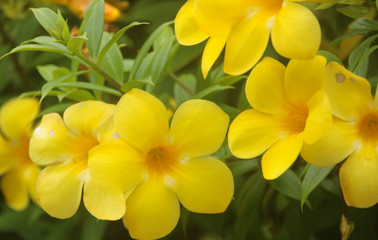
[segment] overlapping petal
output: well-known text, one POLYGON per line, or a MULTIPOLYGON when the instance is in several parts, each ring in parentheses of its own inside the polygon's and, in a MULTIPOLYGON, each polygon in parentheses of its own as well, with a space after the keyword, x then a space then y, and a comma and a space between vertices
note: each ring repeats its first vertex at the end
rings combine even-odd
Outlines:
POLYGON ((12 167, 12 163, 11 154, 12 148, 8 142, 0 135, 0 175, 6 172, 12 167))
POLYGON ((204 50, 202 58, 201 66, 202 72, 204 78, 205 80, 207 76, 210 69, 213 65, 221 53, 226 43, 227 37, 228 37, 226 34, 225 36, 216 38, 217 37, 211 37, 208 41, 204 50))
POLYGON ((1 107, 0 114, 0 128, 3 133, 7 138, 14 139, 21 139, 26 137, 30 137, 31 130, 32 126, 32 122, 39 112, 39 108, 38 101, 34 99, 28 98, 22 98, 18 99, 12 99, 8 101, 1 107))
POLYGON ((246 85, 246 96, 251 106, 255 109, 262 112, 267 113, 275 114, 280 112, 284 103, 288 101, 287 98, 284 87, 285 67, 278 61, 270 57, 266 57, 253 69, 247 80, 246 85))
POLYGON ((262 165, 263 175, 265 179, 270 180, 274 179, 278 177, 288 169, 297 158, 301 150, 303 143, 303 138, 302 134, 290 134, 281 140, 272 145, 267 152, 263 155, 262 160, 262 165))
POLYGON ((228 115, 214 103, 204 100, 190 100, 184 103, 179 107, 174 115, 172 120, 170 134, 176 147, 177 147, 180 152, 188 154, 191 156, 202 156, 212 154, 221 146, 226 134, 229 121, 228 115))
POLYGON ((324 87, 325 81, 326 60, 324 56, 316 55, 315 57, 309 60, 303 60, 293 59, 288 63, 287 68, 285 74, 285 89, 287 94, 291 101, 297 104, 306 104, 311 99, 313 95, 324 87))
POLYGON ((310 10, 303 6, 295 3, 287 2, 287 4, 276 14, 274 24, 272 28, 272 43, 276 51, 281 55, 288 58, 308 59, 313 57, 319 49, 321 37, 321 33, 319 23, 316 18, 310 10))
POLYGON ((308 162, 314 165, 321 167, 325 167, 334 165, 342 161, 350 155, 356 148, 357 130, 356 126, 347 122, 341 120, 337 118, 333 118, 333 126, 329 133, 324 136, 317 141, 310 145, 304 144, 301 152, 301 156, 308 162))
POLYGON ((125 222, 129 230, 131 237, 138 239, 156 239, 165 236, 171 232, 178 223, 180 212, 180 204, 174 191, 169 187, 165 186, 162 181, 153 181, 147 181, 138 185, 126 201, 127 210, 125 216, 125 222))
POLYGON ((192 158, 182 164, 181 170, 172 176, 176 181, 177 184, 173 187, 180 201, 185 208, 193 212, 202 213, 220 213, 225 211, 233 196, 234 186, 232 174, 230 170, 224 163, 217 159, 201 157, 202 158, 192 158))
POLYGON ((325 89, 330 101, 332 112, 335 116, 347 121, 355 121, 362 114, 369 110, 369 106, 373 101, 371 94, 371 88, 369 82, 365 79, 350 72, 339 64, 335 62, 331 62, 327 65, 326 74, 326 82, 325 89))
POLYGON ((378 202, 378 155, 375 147, 372 149, 362 149, 362 151, 353 153, 346 161, 342 166, 339 174, 341 187, 343 192, 344 198, 347 204, 351 206, 362 208, 370 207, 374 205, 378 202))
POLYGON ((148 93, 138 89, 132 89, 122 97, 115 108, 114 117, 114 123, 115 131, 128 143, 139 150, 145 153, 151 149, 166 141, 169 131, 167 111, 163 103, 155 97, 148 93))
POLYGON ((279 139, 279 130, 277 121, 274 116, 267 114, 262 113, 253 109, 251 109, 243 112, 235 118, 231 125, 229 130, 228 141, 229 147, 233 155, 234 155, 240 158, 251 158, 255 157, 259 155, 265 151, 275 142, 279 139))
POLYGON ((71 217, 75 214, 80 204, 82 190, 86 177, 85 166, 82 164, 76 164, 72 161, 62 164, 58 164, 49 166, 42 170, 37 181, 37 187, 36 191, 37 195, 37 201, 44 210, 50 215, 57 218, 63 219, 71 217))
POLYGON ((2 178, 1 185, 1 189, 5 199, 7 205, 13 209, 20 211, 26 208, 29 202, 28 192, 27 185, 22 175, 22 171, 18 169, 13 169, 5 174, 2 178))

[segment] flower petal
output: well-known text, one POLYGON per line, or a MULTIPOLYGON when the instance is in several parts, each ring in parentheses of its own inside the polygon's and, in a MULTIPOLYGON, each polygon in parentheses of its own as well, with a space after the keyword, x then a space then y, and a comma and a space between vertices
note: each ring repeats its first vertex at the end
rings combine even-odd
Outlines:
POLYGON ((365 208, 370 207, 374 205, 378 202, 378 156, 375 147, 371 153, 367 153, 363 150, 358 153, 353 153, 346 161, 342 166, 339 173, 340 181, 341 186, 346 203, 350 206, 361 208, 365 208))
POLYGON ((191 156, 202 156, 211 154, 218 150, 224 140, 227 130, 229 122, 229 118, 227 114, 223 112, 223 110, 215 104, 209 101, 197 99, 193 100, 190 100, 184 103, 179 107, 174 115, 172 120, 170 133, 174 143, 181 152, 189 154, 191 156))
POLYGON ((279 139, 279 130, 277 124, 277 122, 272 115, 262 113, 253 109, 251 109, 243 112, 236 117, 232 123, 229 130, 228 139, 229 147, 232 154, 239 158, 251 158, 255 157, 259 155, 265 151, 275 142, 279 139))
POLYGON ((333 121, 331 111, 330 105, 328 99, 323 90, 316 92, 308 103, 308 109, 309 113, 306 121, 306 125, 303 134, 304 142, 307 144, 312 144, 331 130, 333 121))
POLYGON ((154 96, 144 91, 137 89, 132 89, 121 98, 116 107, 114 114, 114 123, 115 131, 129 144, 141 151, 145 153, 151 149, 164 143, 169 132, 168 119, 168 115, 164 104, 154 96))
POLYGON ((126 200, 124 195, 117 191, 112 191, 104 187, 100 184, 95 182, 93 179, 88 179, 90 180, 85 183, 84 188, 83 199, 85 206, 90 213, 94 216, 99 219, 108 220, 117 220, 123 217, 125 213, 126 209, 126 200))
POLYGON ((1 175, 9 170, 12 166, 12 161, 13 163, 12 156, 12 148, 8 142, 0 135, 0 175, 1 175))
POLYGON ((68 160, 73 158, 73 155, 70 154, 73 146, 74 137, 70 134, 61 117, 56 113, 51 113, 43 116, 42 120, 38 127, 34 130, 33 134, 30 140, 29 153, 31 160, 35 163, 39 165, 47 165, 68 160))
POLYGON ((142 163, 144 159, 142 158, 141 154, 127 144, 120 138, 116 138, 102 143, 91 149, 89 153, 88 163, 88 167, 91 178, 97 182, 101 181, 101 184, 105 189, 122 194, 134 187, 142 180, 142 163))
POLYGON ((63 116, 64 121, 67 127, 70 131, 76 135, 86 136, 91 137, 100 138, 99 131, 100 126, 105 123, 108 119, 112 117, 114 110, 115 106, 111 104, 107 104, 101 101, 85 101, 73 105, 66 109, 63 116))
POLYGON ((31 133, 32 122, 39 112, 39 108, 38 101, 34 99, 28 98, 23 98, 19 99, 12 99, 8 101, 4 104, 0 110, 0 128, 4 135, 11 139, 20 139, 25 137, 29 137, 31 133))
POLYGON ((333 121, 333 125, 329 133, 328 133, 317 141, 310 145, 304 144, 301 152, 301 156, 308 162, 314 165, 321 167, 325 167, 334 165, 342 161, 354 151, 356 147, 354 143, 357 138, 357 130, 356 126, 344 121, 334 117, 333 121))
POLYGON ((203 41, 210 36, 200 30, 197 26, 194 16, 194 0, 188 0, 181 8, 177 14, 176 19, 175 17, 174 24, 176 37, 179 43, 183 45, 194 45, 199 43, 203 41))
POLYGON ((299 105, 307 104, 314 94, 323 88, 325 83, 325 78, 326 60, 323 56, 317 55, 313 59, 307 60, 303 60, 293 59, 288 63, 285 76, 285 88, 287 95, 291 101, 299 105))
POLYGON ((246 84, 246 95, 249 102, 252 107, 257 110, 262 112, 267 113, 275 114, 281 111, 281 107, 286 100, 287 102, 287 97, 284 88, 285 66, 278 61, 274 59, 269 57, 265 57, 262 61, 255 66, 248 78, 246 84))
POLYGON ((23 168, 24 173, 23 174, 24 180, 26 184, 27 190, 31 198, 34 202, 37 202, 36 191, 36 186, 37 180, 39 176, 41 170, 34 164, 30 162, 30 164, 29 164, 23 168))
POLYGON ((267 26, 267 23, 269 15, 258 13, 249 19, 245 18, 240 21, 233 27, 226 44, 224 67, 224 72, 231 75, 240 75, 251 69, 258 61, 262 56, 265 50, 269 40, 270 30, 267 26))
POLYGON ((204 78, 205 80, 207 76, 209 71, 221 53, 225 45, 227 38, 227 34, 226 36, 220 37, 219 38, 211 37, 208 41, 204 50, 202 58, 201 66, 202 72, 204 78))
POLYGON ((233 176, 229 168, 224 163, 217 159, 211 158, 203 158, 192 158, 182 164, 182 170, 173 176, 177 183, 173 188, 184 207, 193 212, 200 213, 220 213, 225 211, 229 204, 233 196, 234 188, 233 176))
POLYGON ((335 62, 331 62, 327 65, 326 74, 326 84, 325 88, 331 105, 332 113, 336 116, 347 121, 352 121, 357 120, 357 117, 366 112, 373 100, 371 94, 371 88, 369 82, 365 79, 354 74, 350 72, 339 64, 335 62))
POLYGON ((318 21, 311 11, 302 5, 289 2, 287 2, 287 5, 280 10, 276 15, 274 24, 272 30, 272 43, 276 51, 281 55, 288 58, 305 59, 313 57, 317 52, 320 46, 321 34, 319 23, 318 21))
POLYGON ((303 144, 303 136, 300 134, 290 134, 270 147, 268 151, 263 155, 262 160, 262 165, 263 175, 265 179, 270 180, 275 179, 285 172, 292 164, 297 158, 299 154, 303 144))
POLYGON ((76 164, 72 161, 68 162, 68 163, 49 166, 42 170, 37 181, 37 187, 36 191, 37 195, 37 201, 42 208, 50 215, 57 218, 64 219, 72 217, 76 212, 80 204, 82 189, 85 178, 85 167, 81 164, 76 164))
POLYGON ((125 221, 130 233, 131 237, 137 239, 155 239, 163 237, 169 234, 176 226, 180 215, 180 205, 176 195, 172 189, 164 185, 163 182, 153 180, 142 183, 136 187, 129 197, 126 202, 127 210, 125 216, 125 221))
POLYGON ((5 199, 6 204, 11 208, 15 210, 19 211, 23 210, 28 206, 29 200, 26 183, 22 177, 22 173, 19 169, 15 169, 6 173, 3 177, 1 183, 1 189, 5 199))

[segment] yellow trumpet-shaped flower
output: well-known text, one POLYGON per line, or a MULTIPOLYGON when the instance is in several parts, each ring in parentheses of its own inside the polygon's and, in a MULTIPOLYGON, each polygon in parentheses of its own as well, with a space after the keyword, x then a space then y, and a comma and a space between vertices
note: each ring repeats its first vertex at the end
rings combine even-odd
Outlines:
POLYGON ((229 130, 228 141, 231 152, 238 158, 253 158, 265 152, 262 158, 262 166, 263 174, 266 179, 275 179, 288 169, 298 156, 304 143, 310 144, 315 142, 329 131, 332 125, 332 116, 328 99, 323 90, 324 86, 326 59, 321 56, 316 56, 310 60, 291 60, 286 68, 279 62, 271 58, 264 58, 252 71, 246 83, 246 95, 249 102, 254 109, 247 110, 238 115, 232 123, 229 130))
POLYGON ((112 122, 108 119, 111 119, 114 109, 114 105, 104 103, 100 101, 85 101, 71 106, 67 108, 62 119, 59 114, 55 113, 44 115, 39 125, 34 131, 30 141, 30 157, 35 164, 46 166, 41 172, 37 181, 36 191, 37 201, 44 210, 53 217, 60 218, 70 218, 77 210, 80 203, 83 186, 84 186, 84 203, 88 210, 95 215, 97 204, 106 204, 110 195, 105 193, 88 174, 87 168, 88 162, 88 151, 105 139, 112 137, 112 122))
POLYGON ((178 222, 180 211, 180 202, 188 210, 199 213, 219 213, 225 211, 231 200, 234 188, 232 174, 228 167, 221 161, 209 155, 215 152, 222 144, 228 127, 229 117, 214 103, 204 100, 191 100, 184 103, 178 108, 174 115, 170 126, 166 109, 162 102, 148 93, 138 89, 134 89, 124 95, 116 106, 114 114, 114 128, 118 136, 97 146, 90 151, 89 160, 89 171, 93 178, 100 179, 103 187, 114 193, 114 202, 103 206, 99 211, 107 212, 108 207, 114 214, 114 218, 119 218, 124 214, 124 221, 132 237, 138 239, 154 239, 163 237, 172 231, 178 222), (119 207, 113 212, 114 206, 125 205, 125 199, 127 209, 119 207))
POLYGON ((332 112, 334 116, 334 124, 332 130, 318 141, 311 145, 305 145, 302 152, 304 159, 315 165, 323 167, 337 164, 347 158, 341 167, 339 174, 340 182, 345 201, 348 205, 361 208, 365 208, 375 205, 378 201, 378 97, 376 92, 374 100, 371 95, 371 86, 367 80, 354 74, 335 62, 332 62, 327 65, 326 91, 330 101, 332 112))
POLYGON ((275 50, 281 55, 288 58, 309 59, 315 55, 319 48, 321 37, 320 27, 316 18, 310 10, 296 2, 326 2, 331 0, 236 0, 232 1, 226 0, 188 0, 182 7, 175 18, 175 30, 178 42, 184 45, 194 45, 208 39, 202 58, 202 71, 204 78, 226 45, 224 65, 224 70, 227 74, 236 75, 243 74, 254 66, 262 56, 267 46, 270 36, 275 50))
POLYGON ((6 202, 9 207, 15 210, 23 210, 28 206, 29 200, 29 196, 35 201, 35 187, 37 178, 40 171, 38 167, 30 160, 28 152, 29 144, 29 140, 32 133, 32 121, 37 115, 39 111, 38 101, 34 99, 26 98, 14 99, 10 100, 3 105, 0 111, 0 128, 2 135, 0 135, 0 174, 3 175, 1 182, 1 190, 4 196, 6 202))

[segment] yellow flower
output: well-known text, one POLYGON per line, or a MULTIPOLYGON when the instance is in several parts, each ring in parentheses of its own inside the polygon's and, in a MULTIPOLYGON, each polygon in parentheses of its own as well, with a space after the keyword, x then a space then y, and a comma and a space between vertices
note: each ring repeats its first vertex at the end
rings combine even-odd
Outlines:
POLYGON ((220 108, 213 103, 205 100, 191 100, 184 103, 179 107, 173 117, 170 128, 166 109, 161 101, 148 93, 138 89, 134 89, 124 95, 116 106, 114 114, 114 128, 119 135, 112 139, 102 143, 90 151, 89 160, 89 171, 93 178, 100 179, 103 187, 114 193, 114 202, 102 207, 102 211, 106 212, 108 207, 114 214, 114 218, 124 215, 124 221, 132 237, 138 239, 154 239, 163 237, 172 231, 178 222, 180 211, 180 202, 188 210, 199 213, 219 213, 225 211, 231 200, 234 188, 232 174, 228 167, 221 161, 209 155, 215 152, 221 145, 226 134, 229 118, 220 108), (127 211, 121 207, 126 202, 127 211))
POLYGON ((88 151, 100 142, 112 137, 112 125, 110 120, 114 109, 114 105, 104 103, 100 101, 85 101, 71 106, 67 108, 62 119, 59 114, 55 113, 44 115, 39 125, 34 131, 30 141, 30 157, 35 164, 46 166, 41 172, 37 181, 36 191, 37 201, 44 210, 53 217, 60 218, 70 218, 77 210, 80 203, 83 185, 84 185, 84 203, 88 210, 92 213, 97 204, 104 204, 107 200, 108 195, 96 183, 88 174, 87 168, 88 160, 88 151))
POLYGON ((32 122, 39 112, 38 100, 27 98, 15 99, 10 100, 3 105, 0 111, 0 130, 2 134, 0 137, 0 172, 3 176, 1 182, 1 191, 3 192, 7 205, 14 210, 23 210, 28 206, 29 200, 29 196, 35 201, 35 187, 37 178, 40 171, 38 167, 30 160, 28 152, 29 144, 29 140, 32 133, 32 122))
POLYGON ((316 18, 310 10, 296 2, 326 2, 330 0, 236 0, 232 1, 226 0, 188 0, 182 7, 175 18, 175 30, 178 41, 183 45, 194 45, 208 39, 202 58, 202 72, 205 79, 210 69, 226 44, 224 66, 224 70, 227 74, 236 75, 243 74, 254 66, 262 56, 268 43, 270 35, 275 50, 281 55, 288 58, 308 59, 313 57, 318 50, 321 38, 320 26, 316 18))
POLYGON ((334 119, 334 124, 332 129, 328 134, 312 145, 305 145, 303 149, 302 156, 312 164, 323 167, 337 164, 347 158, 340 169, 339 176, 343 193, 346 203, 350 206, 363 208, 375 205, 378 201, 378 97, 376 93, 374 100, 371 95, 371 86, 367 80, 353 74, 337 63, 332 62, 327 65, 326 92, 329 98, 334 119))
POLYGON ((266 179, 275 179, 288 169, 298 156, 304 142, 310 144, 314 142, 327 133, 332 125, 332 117, 329 103, 323 89, 325 74, 326 59, 321 56, 316 56, 311 60, 291 60, 286 68, 279 62, 271 58, 264 58, 252 71, 246 83, 246 95, 249 102, 254 109, 247 110, 238 115, 232 123, 229 130, 228 141, 231 152, 238 158, 253 158, 265 152, 262 158, 262 166, 263 174, 266 179))

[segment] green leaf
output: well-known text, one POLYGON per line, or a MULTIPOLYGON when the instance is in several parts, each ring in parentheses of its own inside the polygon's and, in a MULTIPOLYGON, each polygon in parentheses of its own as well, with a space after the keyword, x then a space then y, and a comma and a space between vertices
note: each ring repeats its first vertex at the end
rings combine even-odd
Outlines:
POLYGON ((377 22, 374 20, 367 18, 362 17, 357 19, 350 24, 349 23, 349 28, 354 29, 366 30, 367 32, 374 31, 378 31, 378 22, 377 22))
POLYGON ((60 83, 55 87, 74 87, 81 88, 85 89, 96 90, 111 94, 117 96, 122 96, 122 94, 118 91, 111 88, 99 85, 93 83, 81 82, 63 82, 65 83, 60 83))
MULTIPOLYGON (((124 83, 123 59, 123 58, 120 50, 117 45, 113 45, 106 53, 103 60, 101 67, 102 70, 104 71, 116 81, 121 85, 124 83)), ((103 41, 102 45, 106 46, 106 43, 111 40, 111 36, 109 33, 105 32, 103 36, 103 41)))
POLYGON ((31 9, 37 20, 46 31, 50 33, 51 28, 52 29, 56 29, 57 25, 56 26, 57 22, 58 16, 55 12, 48 8, 33 8, 31 9))
POLYGON ((343 39, 348 38, 352 36, 360 35, 368 33, 366 32, 368 31, 359 29, 355 29, 347 32, 343 35, 342 36, 335 39, 331 42, 331 46, 333 47, 337 47, 343 39))
POLYGON ((55 112, 60 113, 66 111, 64 110, 73 104, 71 103, 59 103, 61 104, 56 104, 52 106, 45 108, 44 110, 40 112, 36 118, 39 118, 46 114, 55 112))
POLYGON ((83 229, 81 239, 84 240, 99 240, 104 239, 104 236, 108 222, 106 221, 99 220, 91 216, 87 216, 84 221, 83 225, 83 229))
POLYGON ((327 63, 330 62, 336 62, 343 66, 344 66, 343 62, 335 55, 333 53, 323 50, 319 50, 317 54, 322 56, 326 57, 327 61, 327 63))
POLYGON ((213 82, 212 84, 215 85, 229 86, 234 84, 240 81, 241 80, 247 79, 247 76, 245 76, 241 75, 243 76, 226 76, 218 79, 213 82))
POLYGON ((0 59, 1 59, 13 53, 25 51, 37 51, 52 52, 64 54, 71 54, 67 49, 54 47, 45 45, 35 44, 27 44, 25 45, 17 46, 8 53, 0 57, 0 59))
POLYGON ((149 77, 145 79, 139 79, 127 82, 126 83, 122 85, 121 90, 125 93, 138 86, 140 86, 141 89, 143 85, 149 84, 153 86, 155 84, 152 82, 150 77, 149 77))
POLYGON ((150 74, 152 79, 152 82, 157 83, 161 76, 165 68, 171 49, 174 39, 175 38, 170 38, 172 39, 167 40, 160 48, 154 51, 154 56, 152 60, 151 66, 151 70, 150 74))
POLYGON ((366 56, 365 54, 369 51, 370 47, 371 44, 378 38, 378 34, 375 35, 371 37, 370 37, 359 44, 351 53, 348 59, 348 69, 354 73, 358 75, 363 76, 366 74, 366 71, 362 72, 360 71, 362 70, 357 68, 365 61, 367 61, 366 56))
POLYGON ((366 15, 370 12, 369 11, 368 7, 364 6, 357 6, 352 5, 340 8, 339 8, 336 10, 343 14, 349 17, 356 19, 366 15))
POLYGON ((84 34, 80 36, 76 36, 67 41, 67 49, 72 52, 75 53, 77 53, 81 51, 83 45, 85 40, 88 40, 87 36, 86 38, 86 33, 84 33, 84 34))
POLYGON ((61 77, 48 82, 42 87, 41 96, 40 102, 48 95, 50 91, 60 83, 63 81, 64 81, 71 78, 72 77, 78 76, 82 74, 88 73, 90 71, 88 70, 84 70, 86 71, 81 71, 72 73, 61 77))
POLYGON ((60 102, 64 99, 66 98, 75 101, 79 102, 81 101, 92 100, 96 99, 94 97, 89 91, 80 89, 72 89, 71 87, 71 90, 62 93, 58 95, 57 94, 58 99, 60 102))
POLYGON ((310 165, 310 166, 303 180, 301 188, 301 207, 303 210, 303 205, 304 203, 307 199, 310 193, 328 176, 331 171, 333 170, 334 166, 326 167, 322 168, 314 166, 315 165, 310 165))
MULTIPOLYGON (((174 96, 177 102, 177 105, 180 105, 184 102, 190 99, 191 99, 192 95, 187 92, 182 86, 175 82, 173 92, 174 92, 174 96)), ((196 84, 197 80, 196 78, 193 74, 189 73, 181 75, 180 74, 179 78, 182 83, 194 93, 195 93, 196 88, 196 84)))
POLYGON ((216 92, 222 91, 228 89, 232 89, 235 87, 231 86, 213 85, 199 92, 194 96, 191 98, 196 99, 204 98, 204 97, 216 92))
MULTIPOLYGON (((86 10, 85 15, 90 14, 86 23, 84 27, 84 30, 87 34, 88 40, 86 43, 92 59, 96 60, 102 39, 102 37, 104 30, 104 0, 97 0, 99 1, 94 1, 93 0, 92 5, 94 5, 92 12, 87 11, 86 10)), ((92 6, 87 7, 91 9, 92 6)))
POLYGON ((159 36, 160 32, 164 30, 164 28, 173 23, 172 21, 163 24, 156 29, 149 37, 143 45, 140 50, 137 56, 136 55, 135 61, 132 68, 129 76, 128 81, 131 81, 135 79, 137 72, 144 58, 147 54, 153 43, 155 39, 159 36))
POLYGON ((37 69, 39 73, 46 82, 50 81, 54 79, 53 75, 53 71, 58 68, 58 66, 50 64, 48 65, 37 66, 37 69))
POLYGON ((132 23, 118 31, 106 44, 101 50, 98 59, 98 63, 101 65, 103 59, 108 51, 119 39, 127 30, 135 26, 146 24, 149 24, 145 22, 132 22, 132 23))

